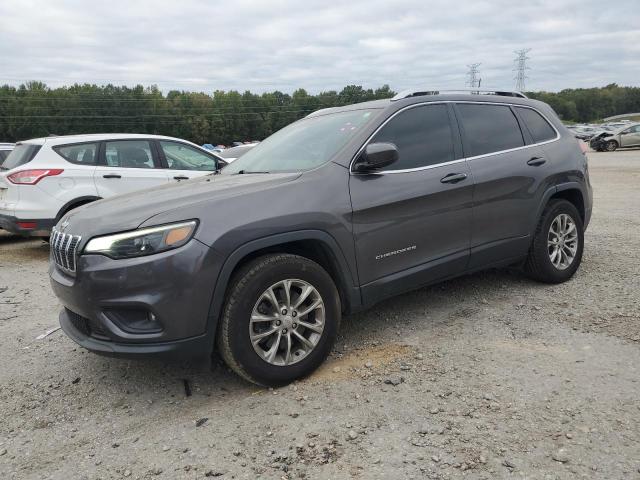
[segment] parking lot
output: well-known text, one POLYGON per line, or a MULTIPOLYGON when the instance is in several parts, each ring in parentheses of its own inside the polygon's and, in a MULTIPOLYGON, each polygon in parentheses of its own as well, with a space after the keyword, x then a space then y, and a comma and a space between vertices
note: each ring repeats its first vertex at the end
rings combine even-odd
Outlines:
POLYGON ((310 378, 279 390, 262 389, 240 380, 217 361, 207 365, 103 358, 80 349, 59 330, 41 339, 35 338, 57 326, 58 303, 50 289, 47 275, 48 245, 40 240, 24 240, 0 232, 0 478, 31 479, 108 478, 310 478, 448 478, 607 479, 640 478, 640 150, 589 154, 595 213, 586 234, 583 264, 574 279, 562 285, 541 285, 511 270, 492 270, 422 289, 385 302, 368 311, 345 318, 339 340, 329 361, 310 378))

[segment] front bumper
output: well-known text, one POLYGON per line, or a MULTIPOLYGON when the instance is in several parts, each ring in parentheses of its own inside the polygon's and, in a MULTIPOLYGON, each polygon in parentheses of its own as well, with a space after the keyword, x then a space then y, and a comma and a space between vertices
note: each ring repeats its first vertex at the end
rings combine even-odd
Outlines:
POLYGON ((99 255, 82 255, 78 257, 76 275, 66 273, 50 261, 50 276, 52 288, 64 307, 59 317, 61 327, 70 338, 88 350, 111 356, 139 356, 165 354, 184 356, 200 356, 210 354, 213 348, 214 322, 209 321, 209 311, 218 270, 217 256, 209 247, 194 239, 183 247, 159 254, 123 260, 115 260, 99 255), (141 312, 153 315, 159 328, 155 330, 137 330, 127 323, 127 315, 131 318, 141 312))
POLYGON ((54 219, 20 219, 14 216, 2 214, 0 214, 0 228, 16 235, 42 237, 48 237, 57 220, 54 219))

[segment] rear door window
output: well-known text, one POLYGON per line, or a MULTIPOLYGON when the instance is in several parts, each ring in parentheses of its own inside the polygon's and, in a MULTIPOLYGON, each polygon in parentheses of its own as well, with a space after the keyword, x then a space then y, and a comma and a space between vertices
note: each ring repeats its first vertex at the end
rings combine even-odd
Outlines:
POLYGON ((400 113, 389 121, 373 138, 370 143, 389 142, 397 146, 399 153, 399 160, 384 170, 400 170, 424 167, 454 160, 454 150, 453 139, 447 106, 443 104, 437 104, 410 108, 400 113))
POLYGON ((155 163, 150 142, 145 140, 126 140, 124 141, 109 141, 105 142, 105 152, 106 166, 110 167, 152 169, 158 167, 155 163))
POLYGON ((98 143, 85 143, 81 144, 77 144, 53 147, 54 151, 70 162, 78 165, 95 166, 97 162, 98 143))
POLYGON ((524 146, 524 139, 517 120, 514 114, 508 106, 481 104, 465 104, 461 103, 456 106, 464 132, 465 144, 465 156, 470 157, 502 151, 524 146))
MULTIPOLYGON (((517 110, 520 116, 530 133, 535 143, 541 143, 556 138, 556 132, 546 119, 545 119, 535 110, 528 108, 516 107, 517 110)), ((586 131, 592 131, 595 129, 589 129, 586 131)))
POLYGON ((24 144, 17 144, 8 156, 2 165, 2 170, 9 170, 29 163, 35 156, 41 147, 40 145, 30 144, 22 143, 24 144))

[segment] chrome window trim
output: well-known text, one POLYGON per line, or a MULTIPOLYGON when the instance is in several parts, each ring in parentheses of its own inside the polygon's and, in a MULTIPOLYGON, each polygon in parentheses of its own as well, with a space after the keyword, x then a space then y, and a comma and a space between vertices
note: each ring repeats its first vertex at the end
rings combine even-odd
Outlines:
MULTIPOLYGON (((494 102, 463 100, 443 100, 439 101, 427 101, 409 105, 397 111, 384 121, 367 139, 352 158, 349 165, 349 171, 350 175, 379 175, 405 173, 420 171, 482 158, 508 153, 533 147, 547 144, 558 141, 561 137, 560 133, 553 123, 541 112, 536 107, 505 102, 494 102), (427 105, 436 105, 438 104, 469 104, 496 105, 512 107, 528 108, 540 114, 547 123, 552 127, 556 134, 555 138, 546 141, 499 151, 468 157, 464 157, 455 160, 421 167, 375 172, 362 173, 354 172, 352 168, 355 161, 370 142, 373 137, 389 122, 397 115, 409 109, 427 105)), ((516 118, 519 124, 520 119, 516 118)))

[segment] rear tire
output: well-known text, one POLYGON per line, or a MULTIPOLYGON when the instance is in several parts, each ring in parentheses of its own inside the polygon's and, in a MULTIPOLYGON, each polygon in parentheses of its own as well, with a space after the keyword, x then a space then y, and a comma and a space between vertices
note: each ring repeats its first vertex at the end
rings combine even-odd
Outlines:
POLYGON ((549 202, 545 208, 538 223, 524 268, 525 273, 530 277, 536 280, 547 283, 561 283, 570 279, 576 272, 581 262, 584 243, 584 230, 582 218, 574 205, 567 200, 555 199, 549 202))
POLYGON ((273 254, 257 258, 244 266, 234 275, 230 283, 217 337, 218 351, 231 369, 247 380, 260 385, 278 387, 310 374, 326 359, 336 338, 341 318, 340 298, 336 287, 328 273, 318 264, 304 257, 288 254, 273 254))

